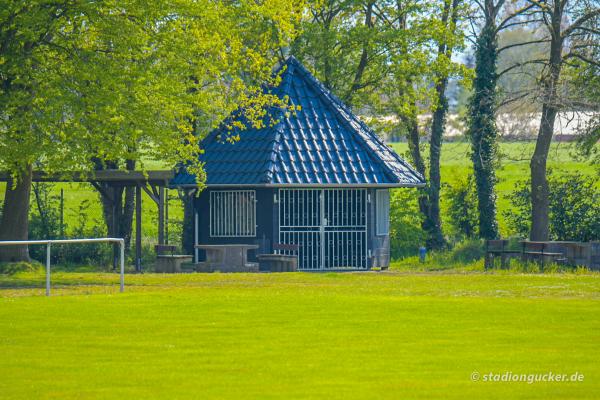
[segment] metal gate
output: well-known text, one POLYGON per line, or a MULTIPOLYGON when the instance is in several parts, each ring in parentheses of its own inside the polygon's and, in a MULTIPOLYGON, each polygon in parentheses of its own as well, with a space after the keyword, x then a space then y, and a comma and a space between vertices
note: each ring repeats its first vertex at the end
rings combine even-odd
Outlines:
POLYGON ((365 189, 279 189, 279 243, 294 244, 299 245, 298 258, 298 269, 303 270, 329 270, 352 269, 367 269, 367 194, 365 189))

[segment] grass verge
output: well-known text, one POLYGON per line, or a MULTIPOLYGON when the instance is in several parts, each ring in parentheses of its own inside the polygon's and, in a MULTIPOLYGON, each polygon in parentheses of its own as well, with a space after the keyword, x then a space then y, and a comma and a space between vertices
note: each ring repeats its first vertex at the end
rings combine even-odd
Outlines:
POLYGON ((600 388, 599 346, 600 340, 600 274, 521 274, 509 272, 472 273, 446 271, 433 273, 397 272, 380 273, 127 275, 125 294, 118 294, 118 274, 57 272, 53 277, 55 297, 42 298, 43 274, 26 272, 0 277, 0 387, 3 399, 38 398, 385 398, 508 399, 596 398, 600 388), (583 382, 473 382, 472 374, 503 373, 508 371, 518 374, 548 373, 585 375, 583 382))

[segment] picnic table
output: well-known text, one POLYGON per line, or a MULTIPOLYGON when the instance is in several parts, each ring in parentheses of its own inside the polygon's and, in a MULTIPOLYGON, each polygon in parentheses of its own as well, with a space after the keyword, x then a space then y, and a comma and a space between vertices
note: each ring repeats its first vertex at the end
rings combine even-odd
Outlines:
POLYGON ((209 272, 217 270, 224 272, 252 272, 258 269, 258 265, 254 263, 247 263, 247 251, 258 249, 259 245, 243 244, 226 244, 222 245, 208 244, 199 244, 194 247, 205 251, 206 255, 206 261, 198 266, 198 270, 209 272))
POLYGON ((503 239, 497 240, 486 240, 486 253, 484 263, 485 270, 486 269, 493 267, 495 263, 495 259, 500 256, 501 262, 501 268, 507 267, 509 262, 511 258, 517 256, 521 256, 522 252, 523 251, 517 250, 506 249, 510 241, 503 239))
POLYGON ((573 260, 580 257, 586 246, 578 242, 534 241, 525 240, 520 241, 521 249, 508 249, 509 240, 490 240, 486 241, 485 269, 488 269, 494 266, 496 258, 500 257, 501 261, 501 268, 507 267, 511 258, 519 258, 523 261, 534 261, 540 263, 542 270, 545 263, 558 262, 562 263, 573 260))
POLYGON ((541 268, 543 269, 545 262, 562 262, 566 261, 564 253, 562 252, 551 251, 556 242, 546 241, 533 241, 525 240, 520 242, 522 246, 522 257, 523 261, 539 261, 541 264, 541 268))

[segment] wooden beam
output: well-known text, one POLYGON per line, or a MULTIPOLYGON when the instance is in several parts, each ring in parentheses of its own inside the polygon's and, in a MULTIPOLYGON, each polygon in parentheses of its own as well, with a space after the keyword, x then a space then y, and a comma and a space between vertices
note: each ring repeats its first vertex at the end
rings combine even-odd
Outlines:
POLYGON ((142 266, 141 262, 142 254, 142 203, 141 188, 138 184, 135 189, 135 193, 136 219, 135 221, 136 225, 136 233, 135 244, 136 256, 135 267, 137 272, 142 272, 142 266))
POLYGON ((158 244, 162 246, 165 242, 164 241, 165 225, 164 221, 165 213, 165 187, 160 187, 158 191, 158 244))
POLYGON ((143 185, 142 188, 154 202, 158 205, 159 201, 158 197, 154 192, 149 189, 147 185, 143 185))
MULTIPOLYGON (((105 182, 118 183, 124 186, 135 186, 140 183, 146 182, 158 186, 167 186, 169 182, 174 176, 174 171, 170 170, 133 171, 121 170, 101 170, 99 171, 83 171, 69 172, 67 171, 50 174, 43 171, 34 171, 32 177, 32 182, 105 182)), ((10 172, 0 172, 0 182, 8 182, 10 179, 10 172)))
MULTIPOLYGON (((117 202, 117 192, 118 188, 114 185, 112 188, 112 195, 113 200, 111 210, 112 208, 112 215, 113 229, 111 233, 113 238, 119 238, 119 228, 120 222, 119 220, 120 210, 117 210, 117 204, 120 202, 117 202)), ((119 251, 117 242, 113 246, 113 270, 116 270, 119 256, 119 251)))
POLYGON ((165 240, 165 244, 169 245, 169 192, 167 188, 165 188, 165 193, 164 212, 165 217, 164 222, 165 240))

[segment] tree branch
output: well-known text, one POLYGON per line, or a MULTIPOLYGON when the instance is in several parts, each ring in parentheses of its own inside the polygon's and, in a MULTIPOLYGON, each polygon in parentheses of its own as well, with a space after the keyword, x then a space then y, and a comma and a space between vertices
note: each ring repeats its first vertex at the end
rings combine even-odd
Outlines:
POLYGON ((536 6, 533 3, 522 8, 517 10, 513 13, 508 16, 500 23, 496 29, 496 33, 503 29, 507 27, 507 23, 512 19, 518 16, 536 6))
POLYGON ((600 67, 600 62, 590 59, 578 53, 569 53, 563 58, 566 59, 574 57, 579 59, 584 62, 588 64, 593 65, 597 67, 600 67))
POLYGON ((541 43, 549 42, 549 39, 539 39, 541 40, 536 40, 525 42, 517 43, 509 45, 504 46, 498 49, 497 52, 498 54, 503 51, 511 48, 528 45, 530 44, 541 43))
POLYGON ((535 60, 531 60, 520 63, 515 64, 510 67, 507 68, 498 73, 498 77, 499 77, 508 72, 514 69, 525 65, 532 64, 541 64, 546 65, 548 60, 544 59, 537 59, 535 60))
POLYGON ((564 38, 570 35, 573 31, 574 30, 580 27, 586 22, 595 17, 600 16, 600 8, 598 8, 582 16, 571 24, 569 27, 564 30, 561 36, 563 38, 564 38))

